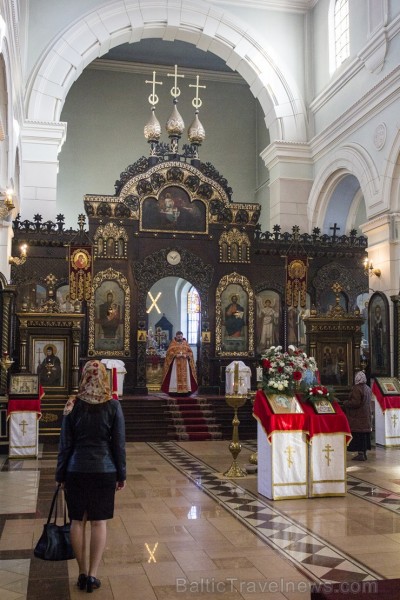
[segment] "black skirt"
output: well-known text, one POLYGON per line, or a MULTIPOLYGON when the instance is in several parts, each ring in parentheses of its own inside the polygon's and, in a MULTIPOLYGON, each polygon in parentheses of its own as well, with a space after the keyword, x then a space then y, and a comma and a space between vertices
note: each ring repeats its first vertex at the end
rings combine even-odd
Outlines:
POLYGON ((82 521, 86 512, 87 520, 89 521, 113 519, 116 482, 116 473, 89 473, 67 472, 65 484, 65 495, 70 519, 75 520, 82 521))
POLYGON ((356 451, 361 452, 366 452, 367 450, 371 450, 371 436, 370 432, 351 432, 353 437, 349 444, 347 448, 348 451, 352 452, 356 451))

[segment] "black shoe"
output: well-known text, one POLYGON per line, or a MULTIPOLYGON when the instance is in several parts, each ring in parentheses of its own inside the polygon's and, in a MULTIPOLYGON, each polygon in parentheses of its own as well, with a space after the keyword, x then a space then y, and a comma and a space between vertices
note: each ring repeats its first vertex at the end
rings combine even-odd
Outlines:
POLYGON ((87 578, 86 574, 80 574, 77 581, 77 585, 80 590, 85 590, 86 588, 87 578))
POLYGON ((92 576, 88 576, 87 578, 86 585, 86 589, 87 593, 92 593, 94 589, 99 589, 101 585, 101 581, 98 579, 92 576))
POLYGON ((362 454, 359 454, 352 458, 352 460, 360 461, 364 461, 367 460, 365 456, 364 458, 364 454, 360 453, 362 454))

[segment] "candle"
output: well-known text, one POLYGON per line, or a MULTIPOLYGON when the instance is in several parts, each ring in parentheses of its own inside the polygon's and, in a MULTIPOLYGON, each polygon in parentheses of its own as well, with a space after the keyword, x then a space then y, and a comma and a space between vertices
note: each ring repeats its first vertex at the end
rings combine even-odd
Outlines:
POLYGON ((238 362, 235 362, 234 369, 234 383, 233 390, 234 394, 237 394, 238 393, 239 375, 239 366, 238 362))

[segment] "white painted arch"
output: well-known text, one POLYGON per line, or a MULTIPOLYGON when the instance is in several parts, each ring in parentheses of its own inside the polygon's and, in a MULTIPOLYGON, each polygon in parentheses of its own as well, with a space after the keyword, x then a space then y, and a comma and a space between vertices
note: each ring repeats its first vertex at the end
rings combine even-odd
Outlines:
POLYGON ((111 48, 127 42, 133 43, 145 38, 159 38, 170 41, 177 40, 188 42, 202 50, 212 52, 225 61, 228 66, 239 73, 248 84, 253 95, 261 103, 271 140, 286 140, 294 142, 304 142, 307 138, 306 114, 304 102, 296 86, 287 74, 283 75, 282 70, 270 51, 265 51, 266 41, 253 32, 241 21, 226 11, 221 11, 201 0, 117 0, 105 4, 83 15, 64 29, 45 50, 30 77, 26 99, 26 117, 29 122, 58 122, 65 99, 73 83, 93 60, 107 53, 111 48))
POLYGON ((322 228, 325 216, 334 191, 339 182, 347 175, 354 175, 357 179, 366 204, 367 215, 369 219, 375 212, 383 212, 387 207, 381 193, 381 181, 376 167, 370 155, 358 143, 342 145, 335 151, 336 157, 333 161, 330 156, 325 165, 320 167, 310 193, 308 207, 308 218, 312 227, 322 228))

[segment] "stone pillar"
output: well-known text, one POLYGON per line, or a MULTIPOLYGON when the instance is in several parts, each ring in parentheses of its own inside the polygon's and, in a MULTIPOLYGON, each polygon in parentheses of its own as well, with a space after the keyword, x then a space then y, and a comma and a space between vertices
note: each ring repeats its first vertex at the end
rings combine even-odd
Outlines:
POLYGON ((21 131, 22 159, 21 169, 24 174, 21 203, 21 213, 24 219, 31 220, 36 213, 45 216, 45 220, 55 220, 56 214, 57 177, 58 173, 58 155, 65 140, 66 134, 66 123, 60 122, 42 122, 26 121, 21 131))
POLYGON ((269 171, 270 205, 269 221, 267 223, 268 215, 261 214, 261 227, 263 231, 272 229, 275 224, 280 225, 284 231, 290 231, 294 225, 299 225, 301 233, 309 232, 309 221, 307 213, 308 200, 313 181, 313 163, 309 146, 305 143, 287 143, 279 141, 272 143, 261 153, 261 157, 269 171))

